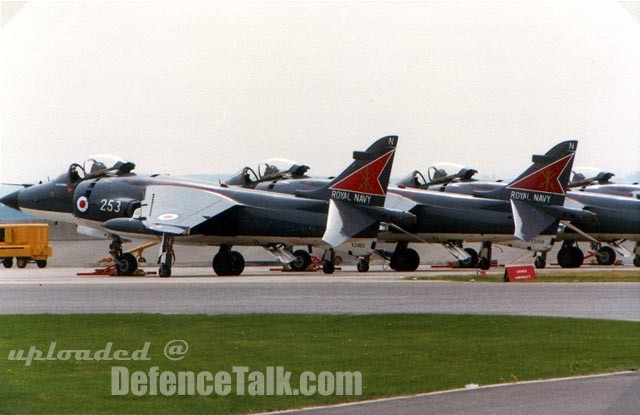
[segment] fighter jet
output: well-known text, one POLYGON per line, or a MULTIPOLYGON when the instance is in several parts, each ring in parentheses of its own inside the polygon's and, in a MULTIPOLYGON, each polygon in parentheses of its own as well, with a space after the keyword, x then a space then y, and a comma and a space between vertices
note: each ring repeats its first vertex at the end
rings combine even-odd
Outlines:
MULTIPOLYGON (((231 249, 235 245, 255 245, 275 249, 297 245, 320 246, 326 248, 323 272, 333 273, 336 249, 346 250, 356 256, 369 255, 375 247, 380 221, 411 222, 412 215, 383 208, 398 137, 388 136, 378 140, 363 152, 356 151, 351 165, 322 189, 331 193, 331 197, 319 200, 234 187, 167 175, 151 175, 139 176, 133 173, 135 164, 118 159, 92 158, 82 165, 73 162, 67 171, 52 181, 19 190, 0 199, 1 203, 41 218, 74 223, 86 230, 111 237, 110 252, 120 274, 129 276, 138 268, 135 256, 122 252, 122 238, 134 237, 160 240, 159 275, 169 277, 174 258, 173 243, 221 246, 211 262, 217 275, 240 275, 244 268, 244 259, 240 253, 231 249)), ((302 262, 310 261, 307 254, 302 262)))
MULTIPOLYGON (((388 231, 380 235, 380 241, 397 243, 394 252, 375 251, 390 261, 390 266, 399 271, 413 271, 419 266, 420 258, 416 251, 408 247, 409 243, 441 243, 464 265, 473 266, 479 261, 481 269, 489 269, 491 261, 491 243, 498 242, 542 252, 552 249, 560 218, 582 217, 587 221, 593 214, 562 206, 577 145, 577 141, 566 141, 556 146, 544 156, 534 156, 532 165, 502 191, 495 191, 490 194, 477 194, 455 195, 444 192, 425 191, 415 173, 404 179, 396 186, 390 186, 385 207, 410 213, 416 216, 416 223, 404 228, 396 223, 389 224, 388 231), (463 242, 483 242, 483 248, 479 256, 472 248, 461 249, 463 242)), ((305 179, 300 180, 284 179, 270 182, 266 188, 271 191, 321 199, 330 197, 326 190, 327 179, 305 179)), ((463 169, 456 175, 449 175, 434 170, 432 185, 438 185, 456 178, 470 183, 475 170, 463 169)), ((358 265, 359 271, 368 269, 367 258, 362 258, 358 265)))
POLYGON ((572 179, 569 187, 574 191, 579 191, 629 197, 640 199, 640 183, 615 183, 610 180, 615 175, 614 173, 593 168, 582 167, 576 169, 573 173, 572 179))
MULTIPOLYGON (((624 256, 633 255, 621 244, 626 240, 636 241, 634 260, 634 265, 640 266, 640 202, 632 196, 640 188, 636 185, 621 185, 613 184, 609 181, 613 174, 608 172, 601 172, 588 179, 574 172, 572 184, 574 188, 566 192, 565 207, 574 211, 580 210, 586 214, 564 217, 560 225, 560 230, 556 239, 564 242, 556 258, 561 267, 570 268, 579 267, 583 262, 584 254, 576 242, 581 241, 590 242, 598 263, 602 265, 612 265, 615 261, 617 253, 624 256), (595 181, 600 185, 592 185, 595 181)), ((423 185, 419 175, 414 175, 414 182, 419 183, 417 187, 453 194, 468 195, 472 194, 481 197, 495 197, 497 192, 502 192, 510 187, 503 182, 485 182, 455 178, 445 183, 439 183, 435 186, 423 185)), ((544 267, 546 262, 546 254, 539 251, 535 261, 536 267, 544 267)), ((413 183, 409 178, 405 178, 404 183, 413 183)), ((545 156, 552 156, 553 149, 545 156)))

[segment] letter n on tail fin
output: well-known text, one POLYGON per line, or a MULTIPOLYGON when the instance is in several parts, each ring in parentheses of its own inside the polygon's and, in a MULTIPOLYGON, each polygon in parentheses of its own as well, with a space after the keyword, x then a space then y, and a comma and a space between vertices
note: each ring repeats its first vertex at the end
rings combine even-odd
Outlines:
POLYGON ((327 200, 331 199, 359 205, 372 206, 383 206, 385 200, 398 138, 397 136, 387 136, 377 140, 365 151, 357 151, 353 153, 354 161, 340 174, 328 184, 318 189, 307 191, 297 191, 296 196, 327 200))

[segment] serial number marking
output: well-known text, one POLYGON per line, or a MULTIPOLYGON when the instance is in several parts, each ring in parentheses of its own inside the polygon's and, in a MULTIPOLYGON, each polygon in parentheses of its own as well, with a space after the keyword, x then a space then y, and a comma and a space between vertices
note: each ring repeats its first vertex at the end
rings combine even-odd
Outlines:
POLYGON ((106 212, 110 212, 119 213, 121 209, 122 202, 118 200, 106 199, 102 199, 100 202, 100 211, 106 212))

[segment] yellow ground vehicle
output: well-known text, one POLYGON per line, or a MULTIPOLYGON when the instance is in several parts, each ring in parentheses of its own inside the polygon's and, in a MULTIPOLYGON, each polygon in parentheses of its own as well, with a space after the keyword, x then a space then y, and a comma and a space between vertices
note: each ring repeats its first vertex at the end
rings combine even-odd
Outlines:
POLYGON ((13 258, 16 258, 16 263, 19 268, 24 268, 28 262, 35 261, 39 268, 44 268, 47 264, 47 258, 52 255, 52 248, 49 244, 49 228, 47 224, 28 224, 0 224, 0 258, 5 268, 9 268, 13 266, 13 258))

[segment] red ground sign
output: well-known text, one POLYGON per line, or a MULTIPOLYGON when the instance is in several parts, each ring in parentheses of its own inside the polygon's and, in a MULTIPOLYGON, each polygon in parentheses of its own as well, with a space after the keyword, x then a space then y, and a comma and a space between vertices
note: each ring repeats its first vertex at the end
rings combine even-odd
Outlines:
POLYGON ((512 282, 519 281, 527 281, 536 280, 535 270, 532 265, 518 265, 520 266, 513 265, 509 265, 505 267, 504 280, 512 282))

